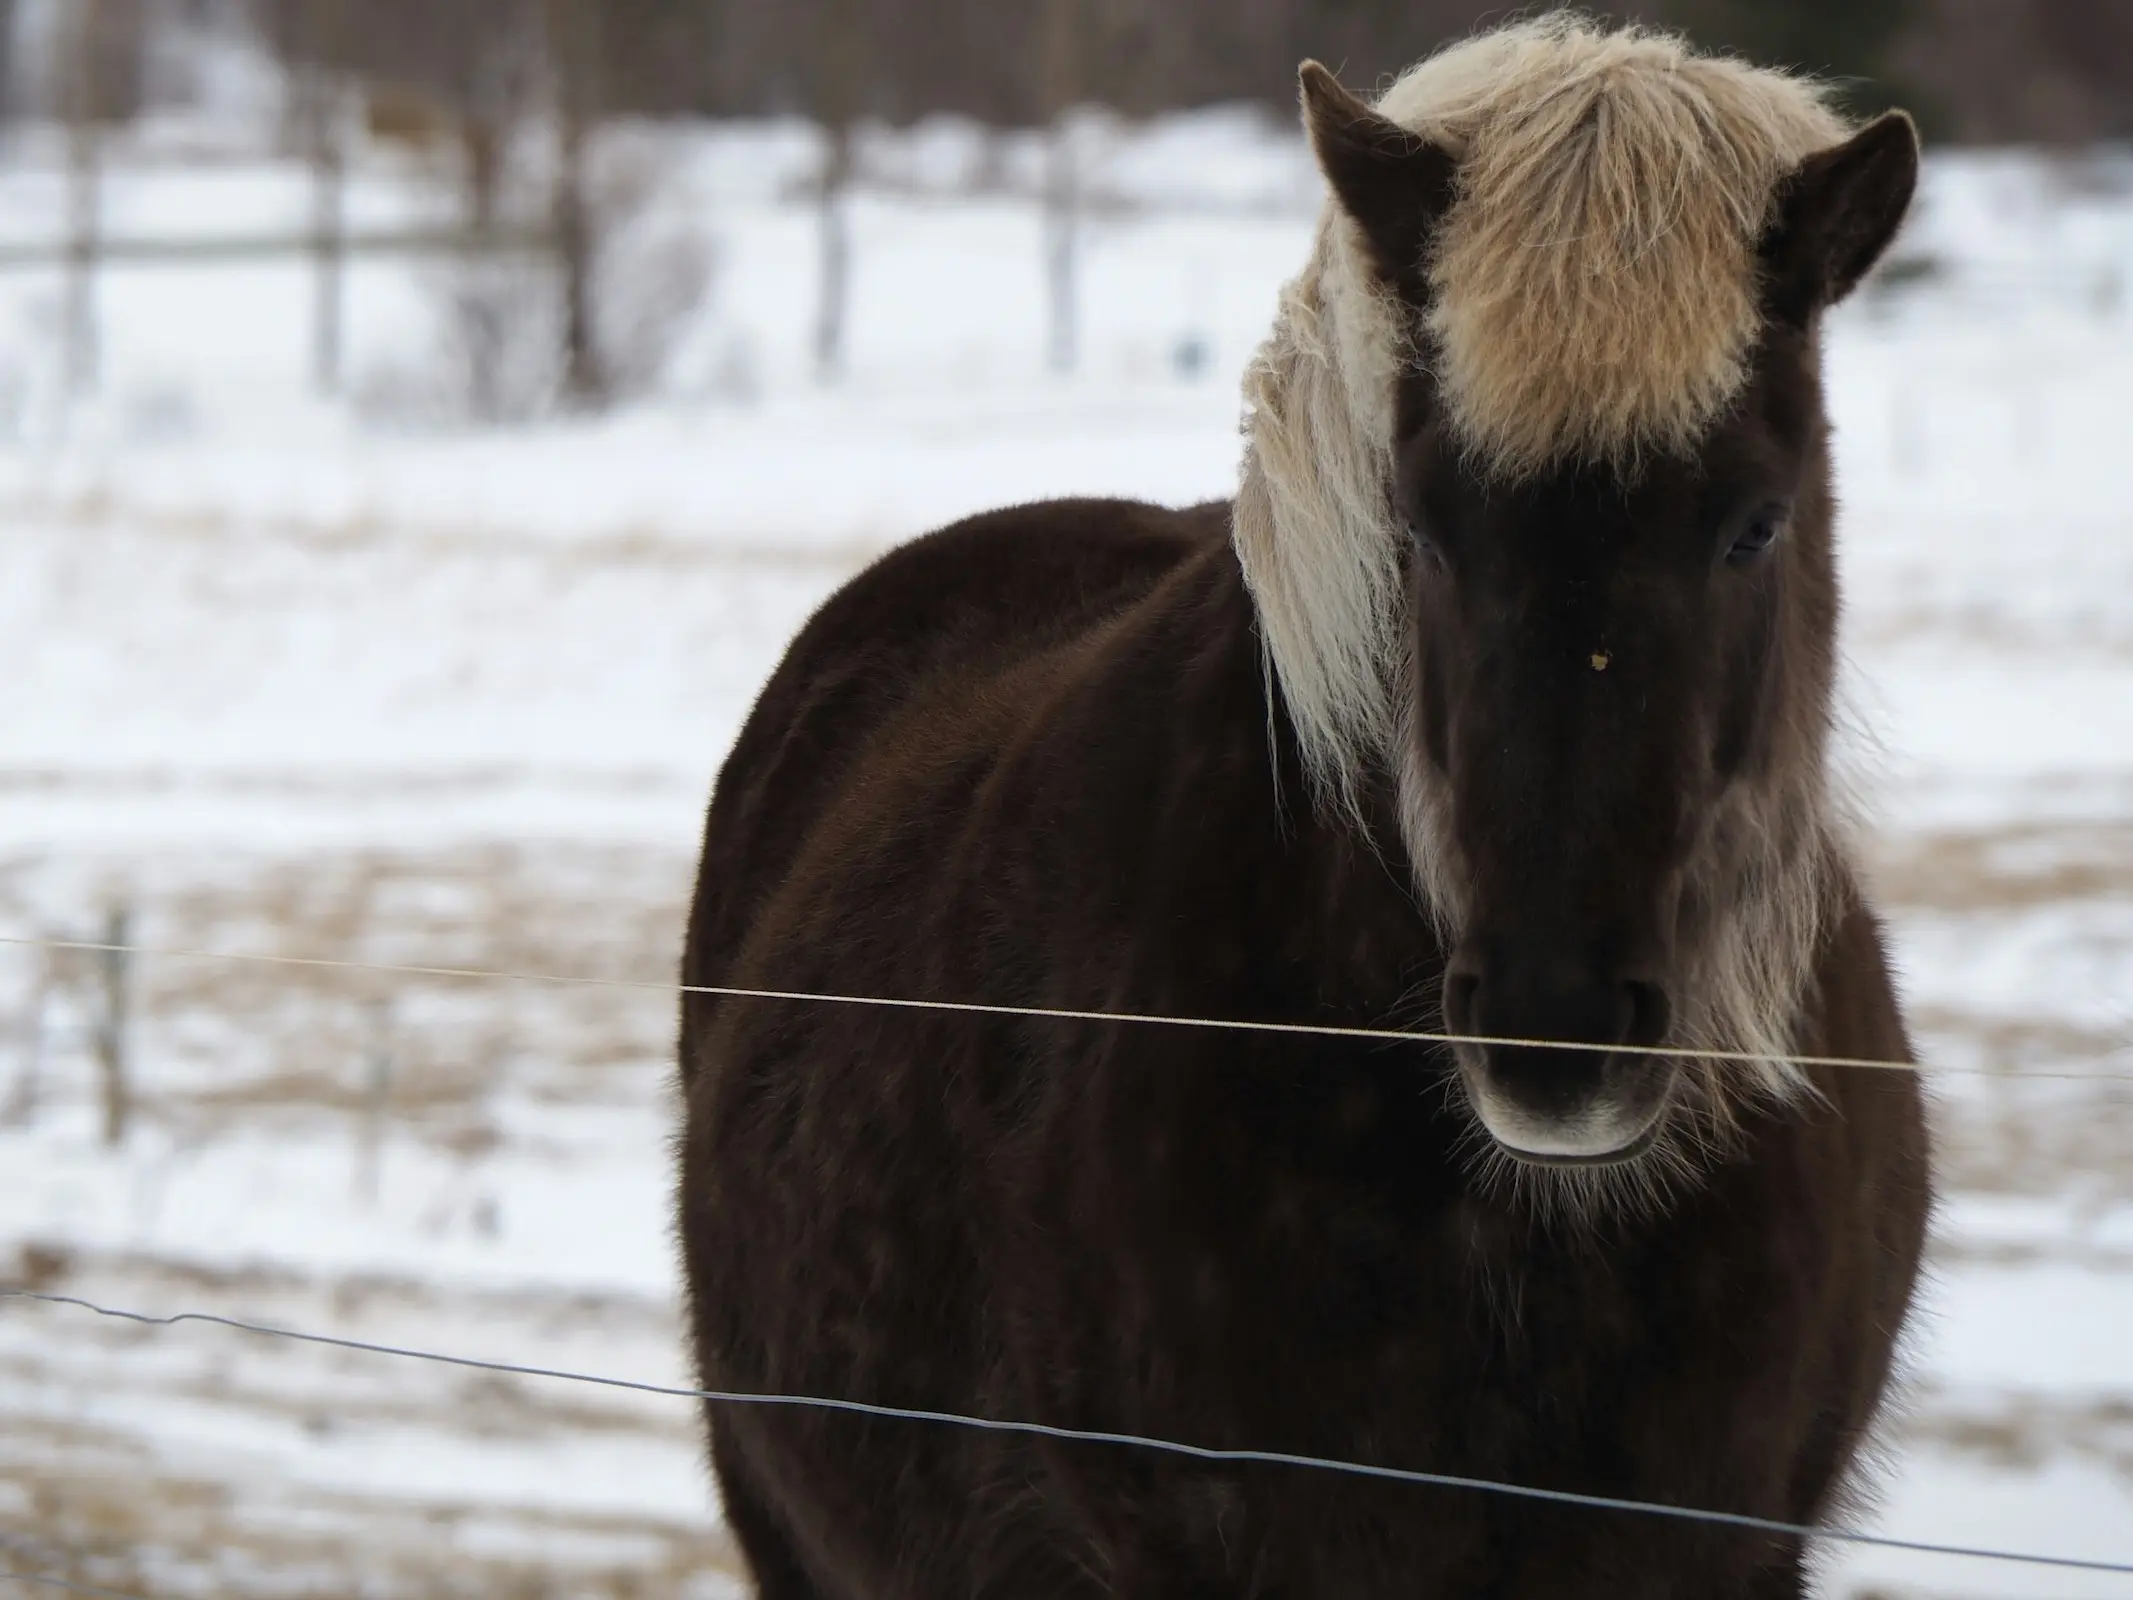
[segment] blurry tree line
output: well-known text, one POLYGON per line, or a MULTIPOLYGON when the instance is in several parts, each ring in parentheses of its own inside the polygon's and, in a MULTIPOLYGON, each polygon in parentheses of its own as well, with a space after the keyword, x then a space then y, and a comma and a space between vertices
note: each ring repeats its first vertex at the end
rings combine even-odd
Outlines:
MULTIPOLYGON (((582 0, 583 89, 606 111, 655 115, 805 114, 833 127, 864 116, 902 123, 942 111, 1008 127, 1044 124, 1066 104, 1097 101, 1130 115, 1246 99, 1285 109, 1293 104, 1295 65, 1309 55, 1334 63, 1351 83, 1369 87, 1437 46, 1513 9, 1476 0, 582 0)), ((1939 136, 1971 141, 2082 141, 2133 136, 2133 5, 2126 0, 1614 0, 1589 9, 1686 29, 1702 43, 1844 79, 1860 104, 1915 103, 1939 136)), ((539 55, 544 0, 328 0, 348 7, 339 48, 357 71, 431 87, 476 109, 504 95, 539 55)), ((303 35, 302 13, 320 0, 246 0, 284 46, 303 35)), ((156 0, 100 0, 106 6, 152 6, 156 0)))
MULTIPOLYGON (((808 115, 833 128, 867 117, 902 123, 936 112, 956 112, 999 126, 1041 125, 1069 103, 1101 102, 1130 115, 1225 101, 1292 105, 1296 62, 1316 55, 1365 88, 1436 46, 1517 9, 1476 0, 0 0, 0 92, 49 106, 83 86, 44 83, 28 35, 63 31, 93 13, 97 57, 91 93, 101 116, 125 119, 150 93, 158 34, 240 14, 296 69, 326 62, 379 88, 386 117, 419 115, 418 99, 485 137, 531 97, 565 85, 587 115, 808 115)), ((1839 77, 1862 106, 1902 100, 1920 110, 1937 136, 1956 140, 2076 142, 2133 136, 2133 4, 2126 0, 1602 0, 1586 9, 1685 28, 1701 42, 1839 77)))
MULTIPOLYGON (((170 99, 172 70, 202 38, 243 36, 279 67, 286 141, 314 171, 312 222, 301 244, 317 257, 316 373, 323 391, 340 388, 342 277, 351 242, 343 198, 351 133, 421 149, 459 194, 455 231, 408 247, 454 254, 448 325, 464 355, 468 408, 487 417, 509 412, 513 355, 533 296, 555 310, 556 335, 536 384, 581 405, 615 400, 657 370, 669 331, 702 294, 711 266, 690 240, 627 272, 622 245, 647 195, 626 173, 600 172, 595 131, 620 119, 800 115, 819 125, 817 371, 831 378, 842 363, 851 253, 845 199, 855 174, 855 128, 952 112, 995 127, 1048 128, 1043 261, 1053 367, 1075 365, 1081 192, 1068 111, 1098 103, 1129 117, 1216 103, 1255 102, 1289 115, 1299 59, 1317 56, 1365 91, 1441 44, 1525 10, 1478 0, 0 0, 0 120, 31 115, 68 129, 67 357, 76 390, 92 386, 97 366, 95 283, 104 257, 97 156, 103 133, 170 99)), ((1589 0, 1587 11, 1683 29, 1703 44, 1835 79, 1857 111, 1904 103, 1943 141, 2074 143, 2133 138, 2133 0, 1589 0)))

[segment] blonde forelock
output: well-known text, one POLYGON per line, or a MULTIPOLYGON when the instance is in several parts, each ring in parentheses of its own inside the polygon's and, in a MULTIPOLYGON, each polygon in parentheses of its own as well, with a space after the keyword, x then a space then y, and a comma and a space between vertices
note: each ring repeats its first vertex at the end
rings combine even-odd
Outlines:
POLYGON ((1573 13, 1479 36, 1430 58, 1398 79, 1379 101, 1380 114, 1447 147, 1458 161, 1458 192, 1427 261, 1432 371, 1462 438, 1489 468, 1513 477, 1571 458, 1632 465, 1648 451, 1684 451, 1740 389, 1760 323, 1755 249, 1781 178, 1805 156, 1841 141, 1848 130, 1817 84, 1727 58, 1696 54, 1678 37, 1633 28, 1610 31, 1573 13))

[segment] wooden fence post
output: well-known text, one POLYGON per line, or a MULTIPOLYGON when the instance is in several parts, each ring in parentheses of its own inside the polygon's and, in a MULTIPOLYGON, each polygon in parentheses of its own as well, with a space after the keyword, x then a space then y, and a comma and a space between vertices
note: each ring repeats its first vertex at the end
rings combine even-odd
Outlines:
POLYGON ((852 128, 848 121, 825 126, 825 152, 818 193, 818 292, 814 338, 815 371, 818 382, 835 382, 845 367, 851 252, 846 200, 852 172, 852 128))
POLYGON ((546 0, 545 13, 557 114, 557 164, 550 216, 563 300, 564 391, 572 405, 591 408, 604 398, 606 389, 594 318, 595 239, 586 190, 586 154, 589 134, 598 116, 603 74, 601 25, 597 0, 546 0))
POLYGON ((71 53, 66 69, 69 240, 65 297, 66 378, 68 393, 79 398, 95 389, 101 362, 95 288, 100 244, 99 79, 102 0, 71 0, 72 28, 62 36, 71 53))
POLYGON ((355 1169, 355 1197, 365 1208, 375 1208, 380 1193, 384 1137, 394 1078, 393 1012, 390 1000, 380 998, 368 1004, 364 1065, 364 1102, 355 1169))
POLYGON ((1047 356, 1049 369, 1056 374, 1069 374, 1077 367, 1079 350, 1078 277, 1079 216, 1078 181, 1066 118, 1056 120, 1051 134, 1045 200, 1048 325, 1047 356))
POLYGON ((20 1022, 21 1055, 3 1120, 9 1125, 24 1126, 35 1120, 39 1107, 50 993, 52 986, 52 951, 36 951, 36 975, 20 1022))
POLYGON ((116 906, 108 913, 97 961, 102 994, 92 1039, 100 1073, 105 1144, 115 1147, 124 1142, 132 1107, 130 1044, 131 917, 125 906, 116 906))
POLYGON ((0 126, 13 122, 20 108, 17 102, 17 78, 18 58, 16 53, 17 31, 20 8, 18 0, 0 0, 0 126))
POLYGON ((339 392, 343 365, 345 278, 346 107, 339 72, 343 0, 309 0, 307 143, 313 178, 313 220, 316 273, 313 339, 314 383, 321 394, 329 397, 339 392))
POLYGON ((1080 0, 1049 0, 1043 32, 1042 88, 1051 118, 1042 201, 1045 242, 1048 323, 1047 364, 1056 375, 1070 373, 1077 366, 1079 351, 1079 299, 1078 282, 1081 187, 1071 115, 1085 88, 1086 20, 1080 0))
POLYGON ((814 344, 816 381, 833 383, 844 374, 848 353, 848 323, 852 254, 848 204, 855 167, 855 127, 861 108, 863 61, 859 8, 855 0, 828 0, 814 43, 814 111, 824 137, 823 159, 818 178, 818 276, 814 344))

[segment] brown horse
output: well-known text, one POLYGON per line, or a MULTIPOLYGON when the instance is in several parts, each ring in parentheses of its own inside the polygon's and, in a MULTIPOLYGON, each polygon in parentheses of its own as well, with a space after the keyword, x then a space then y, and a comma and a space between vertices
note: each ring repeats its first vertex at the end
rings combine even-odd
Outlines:
MULTIPOLYGON (((975 518, 894 552, 830 599, 793 644, 725 765, 710 812, 684 973, 691 984, 1211 1018, 1450 1030, 1538 1042, 1438 1045, 693 995, 683 1009, 680 1222, 703 1382, 1298 1453, 1812 1523, 1836 1505, 1881 1400, 1911 1297, 1930 1195, 1920 1099, 1912 1073, 1799 1067, 1790 1054, 1908 1059, 1908 1043, 1827 764, 1837 589, 1817 319, 1859 282, 1899 225, 1917 176, 1916 138, 1901 114, 1852 130, 1810 85, 1645 35, 1556 18, 1479 37, 1422 63, 1370 108, 1307 64, 1304 117, 1332 194, 1313 253, 1252 373, 1239 497, 1184 511, 1108 501, 1033 505, 975 518)), ((712 1403, 707 1421, 727 1514, 768 1600, 971 1597, 1780 1596, 1803 1592, 1808 1551, 1791 1535, 928 1423, 712 1403)))

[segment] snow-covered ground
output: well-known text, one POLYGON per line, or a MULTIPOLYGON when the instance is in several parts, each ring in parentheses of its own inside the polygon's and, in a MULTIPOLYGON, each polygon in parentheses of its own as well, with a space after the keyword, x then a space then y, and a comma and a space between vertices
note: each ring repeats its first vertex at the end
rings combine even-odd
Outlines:
MULTIPOLYGON (((26 272, 0 282, 0 935, 84 937, 121 905, 140 943, 621 979, 597 988, 146 958, 131 972, 137 1112, 123 1151, 101 1146, 91 1048, 93 958, 0 948, 0 1278, 147 1311, 195 1311, 654 1382, 684 1382, 665 1209, 671 997, 652 987, 672 974, 702 799, 749 700, 807 610, 877 550, 966 510, 1063 491, 1187 500, 1226 494, 1236 463, 1236 376, 1307 240, 1309 179, 1294 141, 1231 114, 1087 133, 1107 207, 1086 225, 1081 372, 1045 375, 1041 221, 1027 198, 1031 150, 945 125, 870 146, 875 188, 858 205, 849 374, 833 389, 809 381, 814 221, 793 195, 809 150, 793 128, 640 140, 644 228, 716 262, 706 303, 672 321, 645 399, 611 417, 483 430, 453 420, 448 272, 372 261, 352 273, 348 404, 307 395, 308 279, 301 264, 114 270, 104 287, 104 378, 95 401, 58 403, 54 283, 26 272)), ((2133 957, 2133 182, 2119 166, 1998 157, 1939 163, 1904 252, 1921 270, 1834 319, 1828 368, 1842 456, 1856 754, 1883 825, 1878 866, 1923 1047, 1937 1066, 1947 1187, 1909 1414, 1894 1429, 1874 1527, 1902 1536, 2133 1560, 2133 1082, 2133 957)), ((154 1331, 13 1301, 0 1310, 0 1530, 17 1562, 149 1595, 727 1595, 737 1588, 686 1403, 271 1342, 207 1326, 154 1331)), ((204 167, 149 139, 112 177, 115 231, 263 229, 304 215, 296 173, 239 149, 204 167)), ((1832 1560, 1832 1594, 2133 1597, 2133 1580, 1859 1551, 1832 1560)), ((60 214, 50 151, 28 140, 0 170, 0 236, 35 237, 60 214)), ((372 220, 423 215, 437 198, 405 160, 376 152, 359 166, 354 208, 372 220)))

